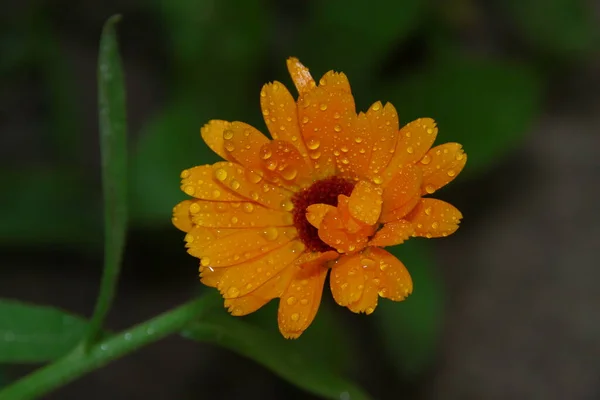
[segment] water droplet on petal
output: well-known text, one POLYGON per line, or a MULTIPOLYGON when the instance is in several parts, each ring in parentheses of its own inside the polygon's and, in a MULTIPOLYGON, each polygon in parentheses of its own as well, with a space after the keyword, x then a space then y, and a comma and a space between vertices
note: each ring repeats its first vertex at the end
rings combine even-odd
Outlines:
POLYGON ((327 106, 328 108, 327 104, 323 103, 322 103, 319 108, 320 108, 321 111, 323 111, 327 110, 327 106))
POLYGON ((239 295, 239 290, 237 287, 233 286, 231 286, 227 291, 227 295, 230 297, 235 297, 239 295))
POLYGON ((188 195, 192 197, 195 192, 195 188, 193 186, 189 185, 188 185, 184 188, 184 192, 188 195))
POLYGON ((456 174, 457 173, 453 170, 449 170, 448 172, 447 170, 447 175, 450 177, 454 177, 456 174))
POLYGON ((425 155, 425 157, 424 155, 420 162, 425 165, 429 164, 431 161, 431 157, 429 155, 425 155))
POLYGON ((433 185, 428 185, 425 187, 425 191, 429 194, 431 194, 435 192, 435 189, 433 185))
POLYGON ((236 218, 235 216, 231 218, 231 223, 234 224, 235 224, 239 221, 237 217, 236 218))
POLYGON ((231 140, 233 138, 234 134, 233 130, 228 129, 226 130, 225 130, 223 134, 223 138, 226 140, 231 140))
POLYGON ((413 154, 414 150, 415 149, 411 146, 408 146, 406 149, 406 150, 409 154, 413 154))
POLYGON ((291 306, 292 304, 293 306, 296 302, 296 298, 293 296, 291 296, 287 298, 286 303, 291 306))
POLYGON ((234 190, 236 190, 240 188, 240 183, 236 180, 232 180, 230 184, 231 188, 234 190))
POLYGON ((227 171, 224 169, 220 168, 215 171, 215 177, 220 181, 224 181, 227 177, 227 171))
POLYGON ((189 177, 190 173, 188 170, 183 170, 180 175, 181 178, 184 179, 188 177, 189 177))
POLYGON ((307 146, 310 150, 315 150, 320 147, 320 142, 319 140, 315 138, 312 138, 308 141, 307 146))
POLYGON ((254 205, 251 203, 244 203, 243 210, 248 213, 249 213, 253 212, 254 208, 254 205))
POLYGON ((293 313, 290 318, 291 318, 291 320, 295 322, 299 320, 299 314, 297 313, 293 313))

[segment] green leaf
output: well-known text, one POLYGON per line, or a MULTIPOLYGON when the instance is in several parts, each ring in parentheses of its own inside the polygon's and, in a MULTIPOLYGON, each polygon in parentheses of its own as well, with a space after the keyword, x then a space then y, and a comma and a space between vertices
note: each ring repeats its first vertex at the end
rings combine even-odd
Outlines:
MULTIPOLYGON (((253 325, 245 319, 229 316, 222 307, 215 307, 212 313, 206 315, 200 320, 190 325, 183 333, 185 337, 204 342, 214 343, 236 352, 257 362, 291 383, 307 391, 325 398, 337 400, 348 394, 350 399, 354 400, 369 399, 369 395, 352 382, 343 377, 342 372, 334 367, 330 362, 325 361, 326 355, 307 350, 307 346, 303 345, 303 337, 293 341, 284 339, 279 332, 271 329, 262 329, 253 325)), ((332 342, 330 346, 340 346, 332 342)), ((302 336, 310 334, 309 330, 302 336)))
POLYGON ((442 59, 432 67, 404 78, 400 81, 382 88, 380 92, 389 93, 390 101, 397 107, 404 124, 419 117, 430 117, 435 119, 439 125, 438 143, 457 142, 462 144, 469 157, 465 171, 469 173, 481 171, 520 143, 540 109, 541 97, 541 83, 539 77, 530 69, 523 65, 489 61, 460 59, 442 59))
POLYGON ((85 320, 51 307, 31 305, 11 300, 1 299, 0 304, 0 363, 34 363, 50 361, 64 355, 70 350, 75 347, 82 338, 88 325, 85 320))
POLYGON ((409 271, 413 280, 414 289, 412 294, 404 301, 400 303, 393 302, 382 299, 374 314, 379 333, 393 365, 404 375, 416 375, 432 364, 437 349, 443 317, 443 292, 441 279, 430 256, 431 249, 424 241, 413 239, 404 244, 390 248, 391 253, 404 263, 409 271))
POLYGON ((596 15, 591 2, 582 0, 511 0, 500 4, 509 11, 526 41, 546 54, 560 58, 564 62, 579 62, 581 57, 597 51, 600 41, 600 32, 596 15))
POLYGON ((101 286, 90 328, 87 344, 91 344, 100 332, 104 320, 111 306, 118 280, 125 241, 127 222, 127 131, 124 80, 118 48, 115 24, 120 20, 120 16, 113 16, 105 23, 100 42, 98 69, 99 114, 100 144, 102 167, 102 179, 104 199, 104 226, 105 232, 104 255, 104 266, 101 286))
POLYGON ((346 72, 355 88, 363 80, 366 86, 372 77, 368 77, 369 70, 379 65, 387 54, 393 51, 393 47, 400 44, 420 23, 426 10, 427 3, 420 0, 399 0, 375 6, 367 6, 364 0, 329 0, 327 1, 311 1, 311 15, 298 37, 299 54, 294 54, 310 68, 322 72, 333 69, 346 72))

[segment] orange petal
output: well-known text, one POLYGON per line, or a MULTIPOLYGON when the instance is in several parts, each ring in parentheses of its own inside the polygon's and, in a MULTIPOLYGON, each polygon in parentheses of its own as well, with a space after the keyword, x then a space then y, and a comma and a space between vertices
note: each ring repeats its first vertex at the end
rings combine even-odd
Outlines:
POLYGON ((290 266, 281 272, 256 289, 243 296, 235 298, 225 299, 224 305, 232 315, 237 316, 247 315, 257 310, 274 298, 279 298, 283 292, 288 286, 290 281, 296 272, 294 266, 290 266))
POLYGON ((319 238, 327 244, 341 252, 350 253, 359 251, 366 246, 367 242, 372 230, 363 230, 358 226, 359 229, 348 229, 345 219, 338 208, 329 211, 325 216, 318 231, 319 238))
POLYGON ((385 171, 383 178, 385 185, 396 173, 396 171, 404 165, 414 163, 421 159, 430 148, 435 140, 438 130, 435 121, 429 118, 421 118, 407 124, 399 130, 395 151, 385 171))
POLYGON ((261 169, 259 154, 259 150, 264 144, 268 143, 269 139, 254 127, 245 123, 236 121, 231 123, 229 127, 223 131, 224 144, 223 145, 229 160, 233 159, 245 167, 255 172, 260 173, 261 169))
POLYGON ((412 292, 413 286, 411 277, 403 263, 399 261, 396 257, 384 250, 376 247, 369 248, 371 257, 378 261, 379 264, 376 273, 379 280, 379 296, 395 301, 400 301, 405 299, 412 292))
POLYGON ((188 232, 193 228, 191 217, 189 212, 189 208, 193 201, 189 200, 184 200, 176 205, 173 209, 172 223, 175 227, 184 232, 188 232))
POLYGON ((272 82, 264 85, 260 93, 260 102, 263 115, 266 124, 273 139, 279 139, 287 141, 297 148, 300 154, 306 157, 307 153, 306 148, 303 141, 298 123, 298 115, 296 103, 294 99, 286 87, 279 82, 272 82))
POLYGON ((369 109, 366 114, 370 128, 369 142, 371 145, 370 159, 368 168, 362 172, 376 183, 381 183, 381 176, 389 163, 395 150, 398 137, 398 132, 399 126, 398 115, 394 107, 391 103, 387 103, 383 107, 381 102, 375 102, 369 109))
POLYGON ((292 227, 268 227, 261 229, 242 229, 224 237, 216 238, 207 243, 200 243, 196 244, 198 241, 191 242, 189 252, 193 256, 201 258, 201 265, 219 268, 242 263, 256 258, 279 247, 297 237, 296 229, 292 227))
MULTIPOLYGON (((233 163, 224 162, 220 162, 213 165, 214 176, 217 181, 239 196, 260 204, 273 210, 292 211, 293 205, 290 199, 293 193, 287 190, 264 181, 261 176, 233 163)), ((246 204, 244 210, 251 214, 254 207, 246 204)))
POLYGON ((289 285, 282 295, 279 305, 278 316, 278 323, 280 331, 285 338, 298 338, 308 327, 312 322, 318 310, 321 300, 324 282, 327 276, 328 268, 321 265, 331 260, 327 255, 324 259, 311 262, 309 266, 301 265, 297 267, 297 273, 291 281, 289 285))
POLYGON ((379 218, 382 207, 382 190, 378 187, 366 181, 359 181, 355 186, 350 196, 348 206, 350 214, 356 219, 368 225, 374 225, 379 218))
POLYGON ((370 250, 368 247, 360 256, 359 264, 362 271, 363 280, 363 284, 358 286, 359 292, 358 300, 355 301, 347 305, 348 309, 355 313, 360 313, 364 312, 368 315, 374 311, 378 302, 378 291, 379 279, 377 276, 377 261, 370 256, 370 250))
POLYGON ((293 145, 286 141, 280 140, 274 140, 262 146, 260 153, 261 164, 266 178, 283 186, 292 188, 297 190, 301 187, 305 187, 312 183, 312 164, 300 154, 300 153, 293 145))
POLYGON ((311 91, 303 94, 298 101, 299 116, 302 134, 315 170, 316 179, 335 174, 336 162, 334 152, 336 148, 335 144, 343 129, 352 129, 353 123, 356 118, 353 96, 341 90, 331 91, 318 87, 311 91))
POLYGON ((349 115, 345 124, 340 122, 338 135, 336 142, 334 154, 338 154, 336 158, 337 169, 340 175, 351 178, 363 177, 367 175, 369 163, 369 159, 372 147, 369 142, 370 132, 370 128, 368 120, 364 113, 360 113, 357 117, 349 115))
POLYGON ((420 195, 421 183, 422 179, 421 176, 422 173, 420 169, 410 164, 408 164, 396 171, 396 173, 384 188, 382 199, 383 203, 380 221, 385 223, 386 222, 401 218, 409 212, 416 204, 420 195))
POLYGON ((429 238, 447 236, 455 232, 458 228, 459 223, 462 218, 461 212, 449 203, 437 199, 423 198, 417 205, 412 212, 405 217, 410 221, 415 228, 414 236, 423 236, 429 238))
POLYGON ((213 177, 213 165, 203 165, 184 170, 181 174, 181 189, 187 194, 196 198, 205 200, 226 201, 241 201, 245 200, 244 197, 237 195, 220 185, 213 177))
POLYGON ((207 245, 216 240, 233 234, 242 231, 242 229, 222 229, 208 228, 200 226, 194 226, 186 235, 184 239, 186 243, 186 248, 188 248, 188 253, 196 257, 200 258, 202 255, 199 249, 203 249, 207 245))
POLYGON ((386 247, 401 244, 413 234, 414 230, 413 224, 405 220, 400 220, 387 223, 376 233, 369 243, 369 246, 386 247))
POLYGON ((225 150, 224 145, 223 133, 226 129, 230 127, 231 123, 226 121, 220 120, 211 120, 205 125, 200 129, 201 136, 207 145, 217 154, 226 160, 232 160, 225 150))
POLYGON ((318 229, 320 226, 326 214, 330 211, 335 209, 335 207, 330 205, 324 204, 313 204, 308 206, 306 210, 306 217, 309 223, 313 226, 318 229))
POLYGON ((417 165, 423 170, 422 194, 431 194, 451 181, 461 172, 467 160, 467 155, 463 152, 461 144, 456 143, 447 143, 431 149, 427 154, 425 154, 417 165))
POLYGON ((365 281, 363 269, 361 264, 362 254, 356 254, 348 256, 343 256, 331 267, 330 285, 333 297, 338 304, 342 306, 347 306, 358 301, 363 293, 365 281))
POLYGON ((226 270, 219 283, 218 288, 224 298, 235 298, 244 296, 254 290, 258 288, 270 279, 277 275, 295 261, 301 255, 304 250, 304 245, 299 241, 292 241, 272 251, 265 253, 262 257, 237 265, 225 268, 226 270))
POLYGON ((311 75, 309 71, 296 57, 291 57, 287 59, 287 67, 291 77, 299 93, 302 94, 307 92, 313 89, 316 85, 314 80, 311 75))
POLYGON ((225 272, 225 269, 221 268, 216 268, 200 266, 199 270, 200 274, 200 281, 205 285, 211 287, 216 287, 220 284, 221 279, 225 272))
POLYGON ((192 221, 199 226, 218 228, 260 228, 272 226, 290 226, 293 222, 292 214, 284 211, 276 211, 255 203, 247 202, 218 202, 199 200, 190 205, 189 209, 192 216, 192 221))
POLYGON ((339 90, 343 91, 347 93, 351 93, 351 90, 348 78, 343 72, 327 71, 329 72, 325 73, 319 81, 319 87, 323 88, 329 91, 335 91, 339 90))

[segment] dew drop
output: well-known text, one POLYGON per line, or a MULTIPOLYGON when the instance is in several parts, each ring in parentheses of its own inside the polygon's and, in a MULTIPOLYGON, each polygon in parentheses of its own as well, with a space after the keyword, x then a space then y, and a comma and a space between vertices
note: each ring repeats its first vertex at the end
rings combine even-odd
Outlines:
MULTIPOLYGON (((263 115, 266 116, 268 116, 270 113, 268 109, 264 109, 263 111, 263 115)), ((262 92, 261 93, 262 95, 262 92)))
POLYGON ((281 203, 281 207, 286 211, 291 211, 293 208, 293 203, 291 201, 287 200, 286 200, 281 203))
POLYGON ((454 177, 456 174, 457 173, 453 170, 449 170, 448 172, 447 170, 447 175, 450 177, 454 177))
POLYGON ((381 105, 379 102, 372 105, 372 110, 375 111, 379 111, 381 107, 381 105))
POLYGON ((320 145, 320 141, 319 140, 315 138, 312 138, 308 141, 307 146, 310 150, 314 150, 318 149, 320 145))
POLYGON ((461 161, 464 157, 464 153, 457 153, 455 157, 455 158, 457 161, 461 161))
POLYGON ((291 320, 295 322, 299 320, 299 314, 297 313, 293 313, 290 318, 291 318, 291 320))
POLYGON ((215 189, 212 194, 213 196, 213 198, 217 198, 220 197, 221 193, 218 189, 215 189))
POLYGON ((431 225, 432 229, 438 229, 439 227, 439 223, 437 222, 433 222, 431 225))
POLYGON ((406 150, 409 154, 413 154, 414 150, 415 149, 411 146, 408 146, 406 149, 406 150))
POLYGON ((383 180, 380 176, 375 176, 373 179, 373 181, 374 183, 379 185, 380 184, 384 181, 383 180))
POLYGON ((288 181, 292 180, 297 176, 298 172, 295 168, 287 167, 281 173, 284 179, 288 180, 288 181))
POLYGON ((259 196, 257 192, 253 191, 251 193, 250 191, 250 196, 252 200, 257 201, 259 198, 259 196))
POLYGON ((233 138, 234 134, 234 132, 232 130, 228 129, 226 130, 225 130, 223 134, 223 138, 226 140, 231 140, 233 138))
POLYGON ((224 169, 220 168, 215 171, 215 175, 218 180, 220 181, 224 181, 227 177, 227 171, 224 169))
POLYGON ((181 178, 184 179, 189 177, 190 173, 188 170, 183 170, 180 175, 181 178))
POLYGON ((210 258, 206 257, 202 257, 204 258, 201 258, 201 266, 207 267, 210 263, 211 262, 210 258))
POLYGON ((240 187, 240 183, 236 180, 232 180, 230 184, 231 188, 234 190, 238 190, 240 187))
POLYGON ((429 194, 431 194, 435 192, 435 189, 433 185, 428 185, 425 187, 425 191, 429 194))
POLYGON ((309 118, 306 116, 305 115, 302 119, 302 123, 303 123, 305 124, 309 122, 309 118))
POLYGON ((341 151, 343 152, 347 152, 349 151, 348 147, 344 146, 342 148, 341 146, 341 151))
POLYGON ((296 298, 293 296, 291 296, 287 298, 286 303, 291 306, 295 304, 296 302, 296 298))
POLYGON ((328 108, 327 104, 323 103, 322 103, 319 108, 320 108, 321 111, 323 111, 327 110, 327 106, 328 108))
POLYGON ((230 297, 237 297, 239 294, 239 290, 237 287, 233 286, 230 286, 227 291, 227 295, 230 297))
POLYGON ((252 213, 254 209, 254 205, 251 203, 244 203, 243 210, 248 213, 252 213))
MULTIPOLYGON (((311 159, 316 160, 320 158, 321 156, 321 152, 317 151, 314 152, 310 154, 309 155, 311 159)), ((315 168, 318 168, 318 166, 315 166, 315 168)))
POLYGON ((428 155, 424 155, 420 162, 425 165, 429 164, 431 161, 431 157, 428 155))
POLYGON ((268 240, 272 241, 276 239, 279 235, 279 231, 274 227, 267 227, 263 232, 264 237, 268 240))
POLYGON ((189 185, 187 185, 184 190, 184 191, 187 195, 192 196, 195 192, 195 188, 193 186, 189 185))
POLYGON ((338 124, 337 123, 334 127, 334 129, 336 132, 340 132, 342 129, 340 125, 338 124))
POLYGON ((234 224, 235 224, 239 221, 237 217, 236 218, 235 216, 231 218, 231 223, 234 224))
POLYGON ((370 307, 365 310, 366 315, 369 315, 373 313, 374 312, 374 308, 372 307, 370 307))
POLYGON ((431 207, 427 207, 424 211, 426 215, 430 216, 432 212, 432 208, 431 207))
POLYGON ((272 156, 272 152, 267 148, 268 149, 264 149, 262 153, 262 158, 263 160, 267 160, 272 156))

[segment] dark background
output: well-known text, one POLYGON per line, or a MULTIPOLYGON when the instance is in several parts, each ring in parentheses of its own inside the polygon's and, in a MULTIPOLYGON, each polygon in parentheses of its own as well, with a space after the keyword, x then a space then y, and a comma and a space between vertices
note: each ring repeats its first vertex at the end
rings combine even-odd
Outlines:
MULTIPOLYGON (((415 295, 395 307, 397 316, 382 309, 379 317, 354 316, 344 309, 331 307, 353 351, 348 370, 377 399, 600 399, 600 297, 597 249, 600 244, 600 135, 599 2, 579 0, 405 0, 392 2, 322 1, 28 1, 3 1, 0 26, 0 296, 56 306, 88 317, 92 312, 102 267, 102 224, 97 119, 96 65, 99 35, 105 19, 116 12, 125 16, 118 27, 127 88, 131 157, 130 191, 132 219, 121 284, 108 323, 110 330, 120 330, 181 303, 200 291, 196 261, 184 252, 181 233, 170 225, 170 208, 185 196, 177 190, 180 169, 215 161, 199 138, 198 129, 211 118, 247 121, 267 132, 260 118, 258 95, 262 83, 277 79, 292 88, 284 66, 287 56, 298 56, 317 77, 331 68, 347 72, 360 110, 377 100, 393 102, 403 123, 424 115, 439 121, 439 142, 462 142, 470 158, 464 173, 438 196, 456 205, 465 215, 460 231, 445 240, 431 241, 425 262, 405 263, 415 279, 415 295)), ((117 361, 48 396, 53 399, 313 398, 253 362, 219 347, 172 337, 117 361)), ((8 382, 31 370, 34 366, 1 367, 1 381, 8 382)))

